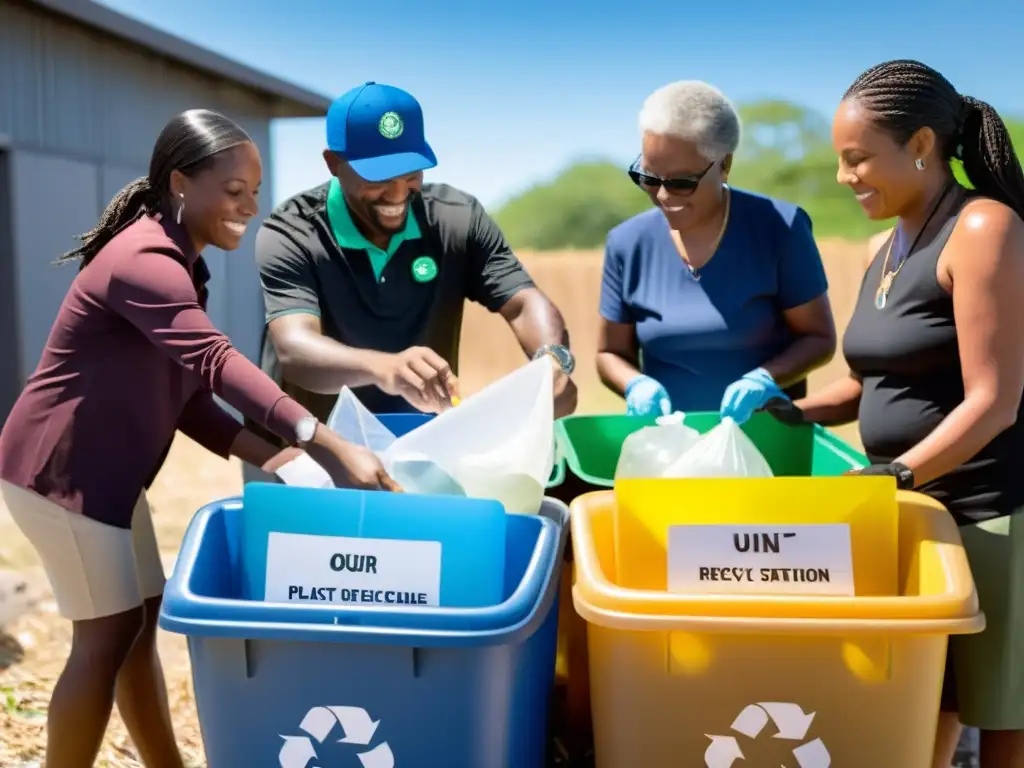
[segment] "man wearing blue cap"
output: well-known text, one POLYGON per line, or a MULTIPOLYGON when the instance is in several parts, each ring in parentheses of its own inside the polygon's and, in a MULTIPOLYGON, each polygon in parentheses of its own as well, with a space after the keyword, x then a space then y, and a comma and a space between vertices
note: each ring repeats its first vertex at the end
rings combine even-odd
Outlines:
POLYGON ((573 412, 577 394, 570 377, 575 365, 561 314, 536 286, 478 200, 445 184, 423 184, 423 170, 436 166, 436 158, 425 138, 421 106, 412 95, 395 87, 368 82, 339 97, 327 114, 327 149, 322 153, 332 177, 329 182, 290 198, 273 211, 260 228, 255 247, 267 310, 262 367, 319 418, 326 419, 341 388, 348 385, 372 413, 439 412, 459 391, 455 374, 464 303, 468 298, 505 317, 529 357, 550 356, 556 367, 556 417, 573 412))

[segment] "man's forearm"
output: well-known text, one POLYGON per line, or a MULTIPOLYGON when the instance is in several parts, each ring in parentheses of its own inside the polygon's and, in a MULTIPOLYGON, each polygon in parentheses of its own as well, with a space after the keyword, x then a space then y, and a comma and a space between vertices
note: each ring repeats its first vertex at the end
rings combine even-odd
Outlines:
POLYGON ((569 337, 562 314, 542 292, 535 288, 528 288, 519 292, 502 307, 501 314, 509 324, 521 347, 528 357, 532 357, 543 345, 569 345, 569 337))
POLYGON ((324 394, 337 394, 345 385, 351 388, 379 384, 382 362, 389 356, 385 353, 351 347, 319 334, 297 334, 278 347, 278 353, 284 376, 287 380, 309 391, 324 394))

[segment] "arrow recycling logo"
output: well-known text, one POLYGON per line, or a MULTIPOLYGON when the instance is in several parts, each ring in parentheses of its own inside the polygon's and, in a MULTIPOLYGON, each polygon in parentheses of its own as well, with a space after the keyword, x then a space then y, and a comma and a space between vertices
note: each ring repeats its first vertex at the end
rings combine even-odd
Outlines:
MULTIPOLYGON (((793 755, 799 768, 830 768, 831 756, 820 738, 804 741, 816 713, 805 714, 799 705, 791 703, 773 702, 764 702, 746 706, 732 723, 731 730, 751 739, 758 739, 770 718, 777 729, 774 738, 800 743, 793 748, 793 755)), ((738 740, 734 735, 717 735, 705 734, 711 741, 704 754, 706 768, 731 768, 736 761, 745 759, 738 740)))
MULTIPOLYGON (((303 719, 299 727, 306 735, 282 736, 284 742, 279 753, 279 764, 281 768, 305 768, 318 759, 316 743, 322 745, 338 724, 344 733, 339 743, 368 747, 380 722, 372 720, 366 710, 359 707, 334 706, 312 708, 303 719)), ((394 755, 385 740, 373 748, 356 753, 364 768, 395 768, 394 755)))

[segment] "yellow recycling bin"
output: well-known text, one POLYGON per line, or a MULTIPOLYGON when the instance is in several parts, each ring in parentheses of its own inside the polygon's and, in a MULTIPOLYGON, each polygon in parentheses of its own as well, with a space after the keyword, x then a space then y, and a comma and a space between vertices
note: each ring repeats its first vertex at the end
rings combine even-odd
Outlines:
POLYGON ((801 595, 678 593, 662 589, 620 587, 616 571, 616 492, 600 491, 577 497, 570 510, 576 572, 573 606, 588 624, 591 701, 597 768, 761 768, 930 768, 948 636, 980 632, 985 624, 956 524, 942 506, 922 494, 897 491, 897 594, 801 595))

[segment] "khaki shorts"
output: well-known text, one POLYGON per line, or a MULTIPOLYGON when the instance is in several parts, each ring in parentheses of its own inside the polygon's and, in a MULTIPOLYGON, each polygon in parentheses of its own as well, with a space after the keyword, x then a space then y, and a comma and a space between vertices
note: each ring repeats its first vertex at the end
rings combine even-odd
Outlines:
POLYGON ((47 574, 61 615, 72 621, 95 619, 129 611, 142 605, 143 601, 163 594, 165 578, 148 503, 143 492, 134 510, 131 529, 117 528, 69 511, 36 493, 0 480, 0 497, 15 523, 36 550, 47 574))
POLYGON ((1024 730, 1024 510, 1018 510, 1011 515, 960 527, 960 533, 972 572, 981 608, 986 617, 986 627, 980 634, 958 635, 950 637, 946 679, 943 688, 942 710, 957 713, 962 724, 986 730, 1024 730))

